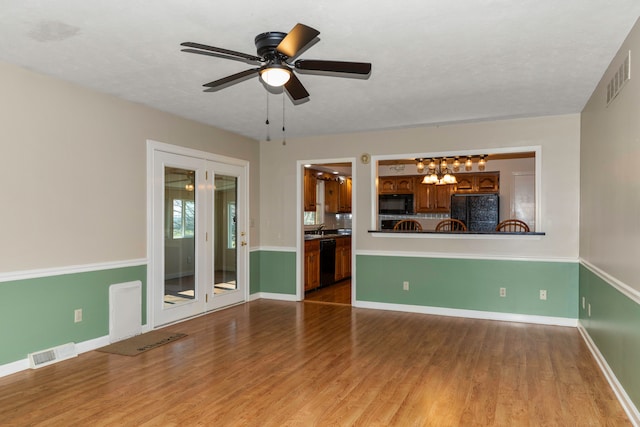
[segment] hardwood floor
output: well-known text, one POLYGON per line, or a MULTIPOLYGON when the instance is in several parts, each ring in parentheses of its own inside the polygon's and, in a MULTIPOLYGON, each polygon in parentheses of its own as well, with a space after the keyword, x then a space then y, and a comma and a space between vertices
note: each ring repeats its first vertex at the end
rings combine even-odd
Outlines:
POLYGON ((473 426, 566 426, 631 425, 576 329, 360 309, 342 305, 258 300, 170 326, 166 330, 189 333, 188 337, 133 357, 91 351, 65 362, 0 378, 0 425, 100 426, 128 425, 297 426, 473 426))
POLYGON ((346 279, 342 281, 329 286, 306 292, 305 293, 305 301, 310 302, 316 302, 331 303, 351 305, 351 279, 346 279))

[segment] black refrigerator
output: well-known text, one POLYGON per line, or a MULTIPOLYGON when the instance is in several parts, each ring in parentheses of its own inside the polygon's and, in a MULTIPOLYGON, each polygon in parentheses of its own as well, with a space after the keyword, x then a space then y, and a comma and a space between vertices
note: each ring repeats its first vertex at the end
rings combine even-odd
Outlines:
POLYGON ((480 195, 476 194, 465 195, 457 194, 451 196, 451 212, 449 217, 460 220, 465 223, 468 231, 480 231, 485 232, 490 231, 494 231, 498 223, 499 213, 499 194, 484 194, 480 195))

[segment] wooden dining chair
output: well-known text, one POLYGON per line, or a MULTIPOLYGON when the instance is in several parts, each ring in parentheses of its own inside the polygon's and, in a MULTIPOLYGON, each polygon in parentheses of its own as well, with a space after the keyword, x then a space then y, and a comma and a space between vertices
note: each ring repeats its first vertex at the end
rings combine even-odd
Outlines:
POLYGON ((467 231, 467 227, 462 221, 455 219, 446 219, 439 222, 436 227, 435 232, 449 231, 467 231))
POLYGON ((393 230, 396 231, 400 230, 401 231, 419 231, 423 230, 421 225, 418 221, 410 219, 405 219, 407 220, 402 220, 395 224, 393 230))
POLYGON ((516 219, 508 219, 499 223, 494 231, 501 232, 530 232, 530 228, 524 221, 516 219))

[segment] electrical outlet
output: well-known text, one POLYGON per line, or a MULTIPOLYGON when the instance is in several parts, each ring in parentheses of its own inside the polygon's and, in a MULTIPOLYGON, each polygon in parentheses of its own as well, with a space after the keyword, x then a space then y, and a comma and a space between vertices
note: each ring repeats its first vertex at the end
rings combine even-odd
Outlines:
POLYGON ((547 291, 545 290, 540 290, 539 292, 539 296, 540 300, 547 300, 547 291))
POLYGON ((591 306, 592 305, 588 304, 588 317, 591 317, 591 306))
POLYGON ((74 322, 77 323, 82 321, 83 314, 82 309, 76 309, 74 312, 74 322))
POLYGON ((500 297, 506 297, 506 288, 500 288, 499 293, 500 297))
POLYGON ((582 309, 584 310, 586 307, 586 298, 584 297, 582 297, 582 309))
POLYGON ((409 283, 408 281, 404 281, 403 284, 403 289, 404 291, 408 291, 409 289, 409 283))

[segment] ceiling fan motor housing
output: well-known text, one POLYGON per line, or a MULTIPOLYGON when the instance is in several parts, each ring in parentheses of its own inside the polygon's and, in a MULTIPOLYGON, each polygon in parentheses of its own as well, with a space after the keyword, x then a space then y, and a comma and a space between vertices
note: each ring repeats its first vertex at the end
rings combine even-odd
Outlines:
POLYGON ((276 51, 276 49, 280 43, 287 35, 287 33, 279 32, 267 32, 259 34, 255 38, 255 45, 257 49, 258 56, 267 59, 272 59, 278 57, 286 58, 286 56, 276 51))

